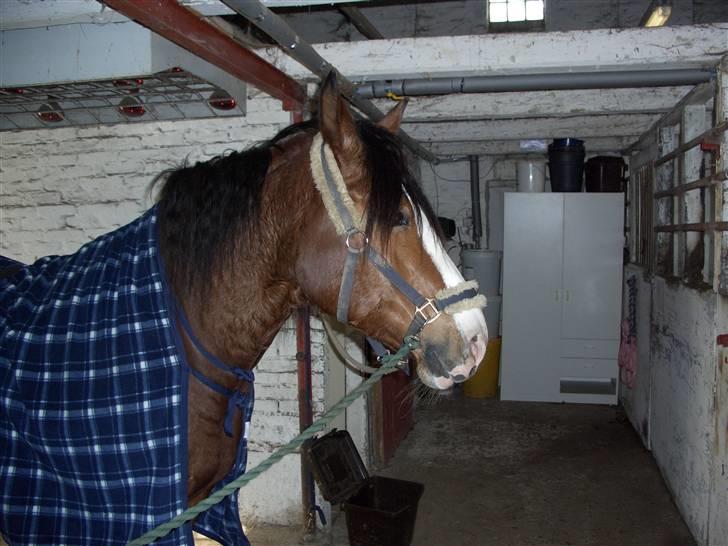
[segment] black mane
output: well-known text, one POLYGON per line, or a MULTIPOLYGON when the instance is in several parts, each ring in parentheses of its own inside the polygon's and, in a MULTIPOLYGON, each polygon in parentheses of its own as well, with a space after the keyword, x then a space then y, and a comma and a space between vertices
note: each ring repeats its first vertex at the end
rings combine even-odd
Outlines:
MULTIPOLYGON (((207 161, 165 172, 157 178, 162 184, 158 201, 160 224, 160 241, 167 266, 181 289, 203 296, 214 274, 233 264, 238 238, 254 231, 258 220, 265 177, 271 162, 271 149, 286 137, 303 132, 315 132, 319 126, 316 119, 288 126, 270 140, 243 151, 224 154, 207 161)), ((426 215, 434 229, 439 230, 437 219, 422 190, 410 171, 407 158, 398 139, 387 131, 366 120, 358 120, 357 129, 365 148, 367 174, 372 178, 367 211, 367 232, 370 236, 376 226, 379 230, 382 245, 386 245, 392 230, 397 225, 403 189, 411 199, 419 216, 420 211, 426 215)))

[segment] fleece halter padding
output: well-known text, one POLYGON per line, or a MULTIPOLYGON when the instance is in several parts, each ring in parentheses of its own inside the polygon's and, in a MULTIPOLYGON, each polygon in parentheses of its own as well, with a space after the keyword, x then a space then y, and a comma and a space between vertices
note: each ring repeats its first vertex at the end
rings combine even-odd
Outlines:
POLYGON ((310 164, 314 182, 322 198, 325 208, 339 235, 345 235, 353 229, 362 232, 365 224, 363 215, 357 213, 355 205, 349 193, 342 175, 330 146, 324 142, 321 132, 314 136, 310 151, 310 164))
POLYGON ((443 307, 443 312, 450 315, 472 309, 479 309, 487 307, 487 301, 484 295, 477 293, 478 289, 478 283, 473 280, 460 283, 452 287, 442 289, 436 293, 435 298, 443 307), (470 291, 475 291, 476 295, 464 299, 457 297, 465 293, 470 293, 470 291))

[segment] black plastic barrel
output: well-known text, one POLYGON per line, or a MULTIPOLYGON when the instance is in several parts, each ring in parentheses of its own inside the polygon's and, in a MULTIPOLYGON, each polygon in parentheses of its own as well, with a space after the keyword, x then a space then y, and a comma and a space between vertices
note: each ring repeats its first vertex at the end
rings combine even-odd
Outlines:
POLYGON ((581 192, 583 184, 585 150, 583 140, 571 138, 554 139, 548 148, 549 160, 549 169, 552 192, 581 192))
POLYGON ((626 165, 622 157, 612 156, 596 156, 589 159, 585 165, 585 183, 587 192, 623 192, 626 165))

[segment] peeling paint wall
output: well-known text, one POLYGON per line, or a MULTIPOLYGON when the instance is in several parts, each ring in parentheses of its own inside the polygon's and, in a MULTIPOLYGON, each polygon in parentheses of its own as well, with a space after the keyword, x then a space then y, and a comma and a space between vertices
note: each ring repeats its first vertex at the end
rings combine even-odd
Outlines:
POLYGON ((700 544, 708 544, 708 521, 712 467, 712 446, 714 439, 714 389, 715 385, 717 296, 711 292, 701 293, 680 285, 669 285, 659 276, 652 283, 653 298, 651 322, 652 387, 650 440, 652 452, 687 524, 700 544))
POLYGON ((709 538, 711 544, 728 544, 728 485, 728 297, 721 297, 718 302, 717 329, 722 341, 718 346, 716 377, 716 392, 715 396, 716 406, 714 422, 714 440, 712 448, 713 465, 711 498, 710 503, 709 538))
MULTIPOLYGON (((634 274, 637 279, 637 324, 638 364, 635 384, 631 389, 621 384, 620 399, 633 426, 653 455, 684 519, 700 545, 719 546, 726 544, 726 518, 715 517, 714 510, 728 506, 728 477, 720 481, 720 472, 728 472, 727 449, 719 450, 719 429, 728 426, 728 410, 718 404, 719 388, 724 390, 723 400, 728 401, 728 382, 724 376, 722 385, 717 381, 718 361, 717 335, 728 328, 728 299, 709 291, 700 292, 676 283, 668 283, 659 276, 646 281, 641 267, 631 265, 625 268, 625 280, 634 274)), ((626 315, 628 293, 625 282, 624 310, 626 315)))
MULTIPOLYGON (((637 378, 634 388, 621 388, 620 398, 631 422, 654 457, 686 523, 700 546, 725 546, 728 542, 728 402, 728 350, 718 344, 728 345, 728 297, 720 293, 719 279, 698 289, 687 286, 691 276, 682 274, 684 266, 673 253, 671 237, 657 238, 657 275, 648 277, 642 267, 627 265, 624 278, 637 277, 637 339, 639 351, 637 378)), ((644 164, 677 147, 676 127, 667 126, 633 159, 634 164, 644 164)), ((681 110, 683 126, 696 125, 695 131, 682 139, 687 140, 705 130, 705 107, 686 105, 681 110)), ((655 208, 655 224, 674 223, 678 216, 670 199, 655 208)), ((656 173, 655 190, 674 187, 676 174, 671 166, 656 173)), ((685 155, 686 182, 700 177, 698 151, 685 155)), ((704 218, 695 199, 686 199, 685 217, 693 222, 714 220, 712 216, 704 218)), ((728 215, 728 203, 718 201, 718 218, 728 215)), ((724 59, 718 81, 725 82, 728 66, 724 59)), ((725 108, 717 110, 717 123, 726 118, 725 108)), ((717 273, 722 269, 720 257, 716 257, 714 266, 717 273)), ((724 244, 718 236, 715 247, 724 249, 724 244)), ((727 97, 725 83, 720 88, 723 97, 727 97)), ((697 239, 687 237, 688 245, 697 239)), ((728 134, 722 142, 728 145, 728 134)), ((625 296, 625 314, 628 300, 625 296)))

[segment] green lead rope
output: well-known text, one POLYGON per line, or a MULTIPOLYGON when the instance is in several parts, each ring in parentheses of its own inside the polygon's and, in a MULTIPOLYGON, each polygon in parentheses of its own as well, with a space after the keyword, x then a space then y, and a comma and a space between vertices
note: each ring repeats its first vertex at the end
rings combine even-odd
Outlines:
POLYGON ((168 522, 161 524, 143 535, 129 542, 126 546, 137 546, 149 544, 182 526, 224 499, 265 471, 286 456, 295 452, 308 440, 325 429, 337 416, 349 406, 361 395, 367 391, 385 375, 397 370, 398 363, 406 359, 411 351, 419 347, 419 340, 413 336, 406 337, 403 344, 397 352, 380 358, 381 366, 368 378, 343 398, 304 431, 252 469, 213 493, 204 500, 182 512, 168 522))

